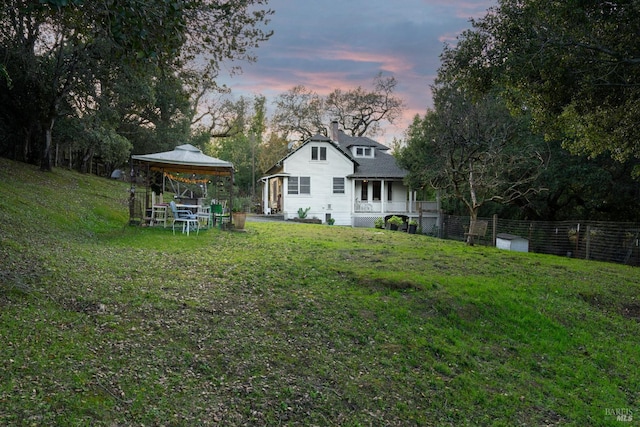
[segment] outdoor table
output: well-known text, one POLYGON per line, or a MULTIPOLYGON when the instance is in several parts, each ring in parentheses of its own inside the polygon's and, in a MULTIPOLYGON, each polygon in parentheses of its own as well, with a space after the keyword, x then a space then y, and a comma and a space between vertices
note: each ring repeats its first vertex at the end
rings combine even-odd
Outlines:
MULTIPOLYGON (((199 218, 198 220, 197 214, 198 210, 201 206, 200 205, 188 204, 176 204, 176 208, 180 210, 186 210, 190 211, 193 215, 197 215, 195 221, 198 222, 199 218)), ((184 233, 186 232, 189 236, 190 226, 188 222, 184 222, 183 224, 183 228, 182 232, 184 233)), ((199 231, 199 224, 195 224, 198 229, 199 231)))
POLYGON ((176 204, 176 207, 180 209, 185 209, 190 211, 195 214, 198 220, 201 221, 206 222, 206 225, 209 226, 211 221, 211 215, 210 206, 204 205, 182 204, 176 204))
POLYGON ((179 209, 184 209, 189 210, 193 213, 197 213, 198 209, 198 208, 202 207, 200 205, 188 204, 176 204, 176 207, 179 209))

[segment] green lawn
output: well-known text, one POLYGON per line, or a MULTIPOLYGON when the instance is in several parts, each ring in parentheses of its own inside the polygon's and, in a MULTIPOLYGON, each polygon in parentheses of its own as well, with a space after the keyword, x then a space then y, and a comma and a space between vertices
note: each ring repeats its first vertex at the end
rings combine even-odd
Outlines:
POLYGON ((639 270, 626 266, 531 254, 523 254, 396 232, 321 225, 247 222, 246 233, 209 230, 188 237, 167 229, 127 227, 127 184, 61 170, 43 174, 36 168, 0 159, 0 425, 177 425, 337 425, 341 426, 472 425, 536 426, 545 425, 606 426, 636 425, 640 416, 640 331, 639 270))

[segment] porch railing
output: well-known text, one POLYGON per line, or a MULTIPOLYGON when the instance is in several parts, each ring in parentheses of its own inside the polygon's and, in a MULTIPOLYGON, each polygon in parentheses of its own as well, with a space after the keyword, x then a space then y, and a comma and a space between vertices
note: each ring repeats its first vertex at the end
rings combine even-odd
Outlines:
MULTIPOLYGON (((358 213, 382 213, 382 208, 383 204, 379 201, 372 201, 366 202, 356 202, 355 204, 354 211, 358 213)), ((407 207, 405 202, 384 202, 384 208, 385 212, 405 212, 407 207)))
MULTIPOLYGON (((437 202, 433 201, 417 201, 411 204, 407 201, 401 202, 384 202, 384 213, 419 213, 420 209, 424 212, 431 212, 429 211, 437 212, 437 202)), ((356 202, 354 208, 354 212, 359 213, 383 213, 383 203, 379 201, 369 201, 356 202)))
MULTIPOLYGON (((412 207, 409 202, 384 202, 384 213, 419 213, 419 207, 418 203, 425 203, 423 210, 426 210, 426 205, 431 209, 436 209, 436 202, 414 202, 412 207)), ((383 202, 373 201, 371 202, 356 202, 354 208, 354 212, 359 213, 366 213, 370 212, 379 213, 383 213, 383 202)))

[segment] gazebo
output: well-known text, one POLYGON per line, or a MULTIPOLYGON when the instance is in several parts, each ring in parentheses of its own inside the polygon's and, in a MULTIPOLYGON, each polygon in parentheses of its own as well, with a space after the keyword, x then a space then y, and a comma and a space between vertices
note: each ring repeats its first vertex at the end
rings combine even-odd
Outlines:
POLYGON ((217 178, 228 178, 228 202, 227 206, 231 207, 231 203, 233 196, 233 188, 234 168, 232 163, 203 154, 201 150, 188 143, 177 147, 171 151, 142 155, 132 155, 130 177, 131 187, 129 203, 130 224, 140 223, 144 220, 146 211, 150 209, 151 199, 149 190, 151 185, 150 179, 152 172, 162 173, 163 177, 171 173, 213 176, 217 178), (145 188, 144 204, 137 193, 135 184, 140 182, 141 177, 145 188))

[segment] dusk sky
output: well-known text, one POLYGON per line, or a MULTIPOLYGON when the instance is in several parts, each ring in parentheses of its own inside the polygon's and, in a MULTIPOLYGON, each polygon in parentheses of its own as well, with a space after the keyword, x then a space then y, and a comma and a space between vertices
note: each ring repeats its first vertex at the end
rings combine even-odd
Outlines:
POLYGON ((230 86, 235 96, 266 95, 268 112, 274 112, 273 102, 278 95, 297 85, 302 85, 324 96, 336 89, 350 90, 360 86, 371 90, 373 78, 380 72, 385 76, 395 76, 398 82, 395 93, 407 104, 404 119, 396 126, 385 126, 385 134, 375 138, 381 143, 391 143, 394 136, 401 136, 415 114, 423 114, 432 103, 429 86, 433 83, 439 64, 439 57, 445 43, 452 43, 460 32, 470 27, 469 18, 484 16, 488 8, 497 4, 494 0, 269 0, 269 7, 275 11, 268 28, 274 31, 272 38, 254 51, 258 58, 256 63, 241 65, 244 73, 220 81, 230 86))

